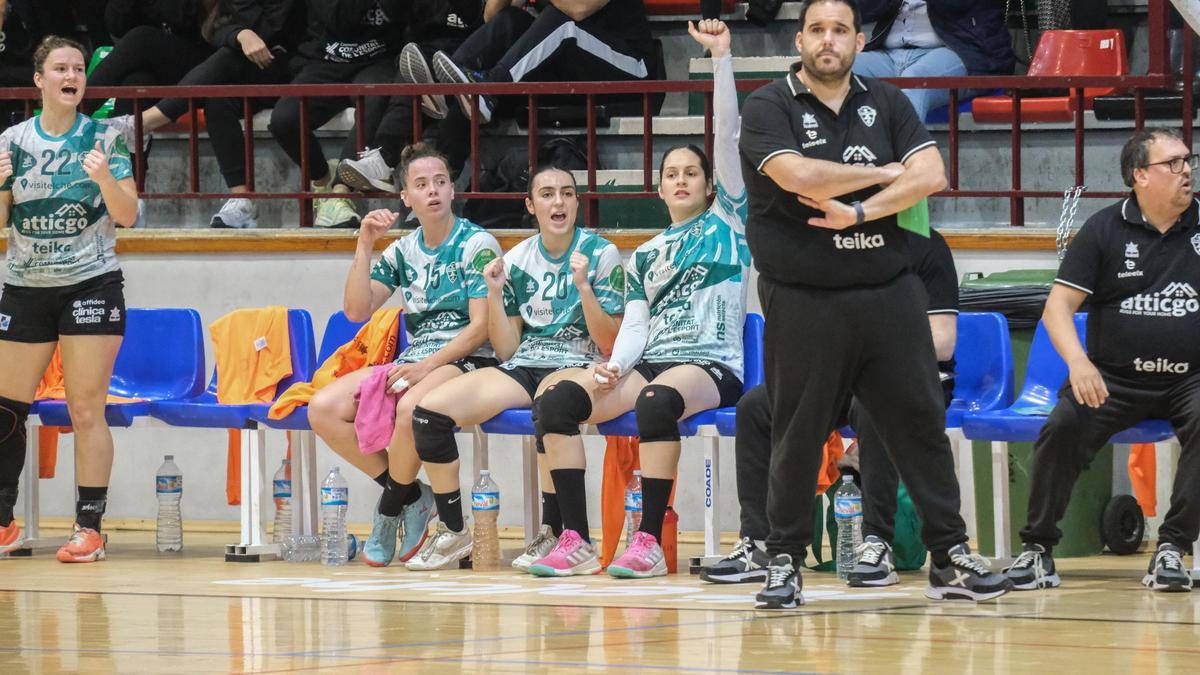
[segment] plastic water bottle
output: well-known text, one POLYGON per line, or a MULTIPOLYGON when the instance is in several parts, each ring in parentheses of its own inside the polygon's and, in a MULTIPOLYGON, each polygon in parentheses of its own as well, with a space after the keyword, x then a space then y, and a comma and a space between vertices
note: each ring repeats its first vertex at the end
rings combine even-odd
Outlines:
POLYGON ((156 547, 159 552, 178 551, 182 549, 181 499, 182 495, 182 477, 180 468, 173 462, 173 455, 165 455, 163 464, 159 467, 156 477, 156 494, 158 502, 158 508, 156 532, 156 547))
POLYGON ((284 459, 280 467, 273 478, 273 496, 275 507, 275 517, 272 538, 272 543, 281 543, 292 534, 291 492, 292 488, 290 460, 284 459))
POLYGON ((500 554, 497 522, 500 505, 500 495, 498 486, 492 479, 488 470, 481 470, 479 481, 472 487, 472 513, 474 522, 473 531, 472 568, 478 570, 497 570, 500 565, 500 554))
POLYGON ((633 475, 626 487, 625 494, 626 528, 626 543, 631 543, 635 532, 640 528, 643 506, 642 480, 640 470, 634 470, 633 475))
POLYGON ((320 491, 320 503, 322 523, 321 550, 321 560, 323 564, 337 566, 346 564, 348 559, 348 549, 346 516, 348 508, 348 484, 335 465, 322 483, 320 491))
POLYGON ((862 524, 863 520, 862 503, 862 494, 850 475, 843 475, 841 484, 834 496, 834 504, 835 518, 838 530, 836 557, 837 575, 839 579, 847 579, 856 564, 856 550, 862 541, 862 524))

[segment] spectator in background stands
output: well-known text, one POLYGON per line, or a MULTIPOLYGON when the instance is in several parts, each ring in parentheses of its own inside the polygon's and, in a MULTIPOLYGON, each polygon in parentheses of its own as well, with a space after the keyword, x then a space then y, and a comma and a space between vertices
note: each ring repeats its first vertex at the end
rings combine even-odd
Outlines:
MULTIPOLYGON (((88 77, 88 84, 93 87, 175 85, 192 69, 211 55, 214 48, 202 39, 200 30, 205 14, 202 0, 109 0, 105 14, 107 28, 116 41, 110 54, 99 63, 88 77)), ((81 110, 86 114, 91 114, 104 103, 102 98, 85 100, 81 110)), ((116 115, 132 114, 132 101, 119 100, 115 108, 116 115)))
MULTIPOLYGON (((517 8, 524 0, 489 0, 485 15, 491 18, 451 55, 443 51, 433 54, 433 68, 438 80, 444 83, 547 81, 572 82, 647 79, 653 70, 651 59, 653 44, 642 0, 550 0, 539 5, 540 11, 535 18, 517 8)), ((495 105, 492 96, 477 96, 480 118, 485 124, 492 119, 495 105)), ((471 96, 457 96, 463 116, 469 118, 472 107, 471 96)), ((465 148, 443 148, 453 162, 466 154, 465 148)), ((456 139, 465 146, 466 134, 457 134, 456 139)))
MULTIPOLYGON (((368 84, 393 82, 395 73, 395 57, 404 43, 404 21, 409 4, 398 0, 308 0, 308 37, 300 46, 298 59, 293 60, 294 84, 368 84)), ((351 97, 308 97, 307 102, 307 157, 309 177, 315 192, 348 192, 350 188, 335 182, 338 160, 327 161, 314 131, 355 103, 351 97)), ((269 131, 296 165, 302 165, 299 97, 286 97, 277 101, 271 116, 269 131)), ((320 227, 358 227, 359 217, 352 201, 344 198, 325 198, 317 201, 315 224, 320 227)), ((387 106, 388 98, 366 97, 363 113, 366 146, 375 145, 372 137, 387 106)), ((352 129, 343 144, 339 157, 353 158, 357 150, 356 132, 352 129)))
MULTIPOLYGON (((407 21, 407 42, 398 57, 396 79, 403 83, 430 84, 434 83, 427 58, 438 50, 453 52, 483 23, 483 6, 480 0, 416 0, 410 9, 407 21)), ((393 169, 397 164, 402 149, 409 144, 422 140, 413 137, 413 112, 412 98, 408 96, 392 96, 374 135, 379 147, 363 152, 359 158, 342 160, 338 168, 338 178, 349 187, 364 191, 394 191, 393 169)), ((448 112, 446 97, 441 95, 425 95, 420 97, 423 114, 434 120, 444 120, 448 112)), ((464 131, 451 125, 439 125, 439 139, 447 133, 460 134, 464 131)), ((438 145, 447 145, 443 139, 438 145)))
MULTIPOLYGON (((853 70, 856 74, 879 78, 896 77, 952 77, 968 75, 1012 75, 1015 59, 1005 21, 1003 0, 860 0, 859 5, 864 23, 875 22, 874 29, 862 52, 855 60, 853 70)), ((942 89, 904 89, 904 93, 911 101, 921 120, 932 110, 949 104, 949 91, 942 89)), ((974 95, 968 91, 959 95, 974 95)))
MULTIPOLYGON (((191 70, 177 83, 181 86, 228 84, 277 84, 289 81, 288 55, 294 52, 304 27, 304 4, 302 0, 209 0, 210 9, 202 24, 202 36, 217 51, 191 70)), ((204 109, 206 126, 222 175, 231 191, 238 194, 247 193, 243 130, 239 123, 244 111, 242 98, 213 98, 197 100, 197 106, 204 109)), ((209 223, 212 227, 256 228, 257 209, 250 199, 234 198, 227 201, 209 223)), ((188 100, 183 98, 163 99, 142 113, 143 132, 149 132, 176 121, 188 111, 188 100)), ((254 109, 266 107, 268 99, 251 99, 254 109)))

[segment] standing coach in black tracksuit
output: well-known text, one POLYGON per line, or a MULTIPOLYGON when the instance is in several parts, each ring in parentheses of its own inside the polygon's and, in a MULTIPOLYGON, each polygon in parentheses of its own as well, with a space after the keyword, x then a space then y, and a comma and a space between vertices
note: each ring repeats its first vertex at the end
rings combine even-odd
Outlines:
POLYGON ((805 0, 796 41, 801 60, 786 77, 754 92, 743 107, 740 147, 749 196, 748 241, 760 272, 759 291, 765 318, 766 381, 774 426, 768 501, 768 579, 757 600, 762 608, 791 608, 802 602, 796 559, 813 540, 812 497, 823 443, 849 393, 868 411, 923 520, 922 537, 933 556, 928 598, 990 599, 1008 591, 1010 583, 969 552, 949 443, 944 434, 944 411, 936 358, 926 318, 921 282, 910 272, 907 246, 896 224, 896 213, 945 186, 943 162, 935 144, 900 90, 880 81, 850 75, 854 58, 865 42, 856 6, 846 0, 805 0))

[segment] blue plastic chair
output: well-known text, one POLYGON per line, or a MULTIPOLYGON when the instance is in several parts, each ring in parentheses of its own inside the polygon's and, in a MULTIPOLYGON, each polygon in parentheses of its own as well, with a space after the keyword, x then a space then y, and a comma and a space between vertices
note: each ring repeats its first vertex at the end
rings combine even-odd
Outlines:
MULTIPOLYGON (((1039 321, 1030 350, 1024 386, 1016 400, 1008 407, 989 411, 969 412, 963 416, 963 431, 967 439, 992 442, 995 556, 1001 559, 1011 558, 1011 524, 1009 518, 1009 480, 1007 443, 1012 442, 1034 442, 1049 415, 1032 411, 1047 410, 1056 404, 1059 390, 1068 377, 1068 368, 1053 346, 1043 323, 1039 321)), ((1174 436, 1171 426, 1164 420, 1147 420, 1113 436, 1110 442, 1122 444, 1133 443, 1155 443, 1168 440, 1174 436)), ((1077 313, 1073 319, 1081 342, 1086 345, 1086 313, 1077 313)))
MULTIPOLYGON (((110 403, 105 405, 105 419, 112 427, 129 427, 148 417, 154 402, 187 398, 198 395, 203 388, 204 368, 203 330, 199 314, 193 309, 169 308, 155 309, 127 308, 126 313, 126 332, 115 362, 108 392, 114 395, 146 400, 126 403, 110 403)), ((25 523, 25 548, 31 549, 61 545, 61 539, 45 540, 40 538, 38 498, 39 453, 33 448, 24 468, 25 487, 22 491, 25 523)), ((34 403, 28 444, 37 442, 36 426, 68 426, 72 424, 66 401, 44 399, 34 403)))
MULTIPOLYGON (((149 415, 152 401, 179 400, 198 395, 203 388, 204 366, 203 331, 199 314, 193 309, 152 309, 130 308, 126 310, 126 333, 116 359, 108 393, 121 397, 147 399, 139 402, 106 404, 105 417, 110 426, 130 427, 137 418, 149 415)), ((71 426, 70 416, 65 400, 47 400, 36 401, 35 410, 43 426, 71 426)))
MULTIPOLYGON (((242 429, 241 490, 241 543, 228 545, 226 551, 226 561, 257 562, 262 554, 273 555, 277 553, 277 546, 265 544, 264 507, 266 499, 263 491, 267 478, 265 470, 265 430, 254 419, 259 416, 265 417, 270 407, 268 403, 242 404, 222 404, 217 401, 217 373, 215 367, 209 387, 199 395, 180 401, 164 401, 152 403, 150 415, 172 426, 197 428, 242 429)), ((311 380, 314 361, 314 342, 311 316, 305 309, 287 309, 292 374, 280 380, 276 387, 276 397, 294 383, 311 380)))

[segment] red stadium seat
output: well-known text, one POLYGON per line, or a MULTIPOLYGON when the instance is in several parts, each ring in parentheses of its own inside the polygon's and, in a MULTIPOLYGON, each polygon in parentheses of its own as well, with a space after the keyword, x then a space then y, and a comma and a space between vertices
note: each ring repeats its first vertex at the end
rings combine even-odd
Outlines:
MULTIPOLYGON (((1118 30, 1053 30, 1043 33, 1027 74, 1031 76, 1104 75, 1126 75, 1129 70, 1122 32, 1118 30)), ((1073 90, 1069 95, 1042 97, 1021 97, 1021 122, 1071 122, 1078 107, 1078 97, 1073 90)), ((1012 98, 1008 96, 987 96, 974 99, 972 109, 974 120, 980 123, 1011 123, 1013 114, 1012 98)), ((1117 88, 1084 88, 1084 109, 1091 109, 1095 97, 1116 94, 1117 88)))
MULTIPOLYGON (((190 129, 190 113, 185 113, 177 120, 161 128, 161 131, 166 132, 188 133, 190 129)), ((197 129, 199 134, 206 133, 206 119, 204 110, 198 108, 196 112, 197 118, 197 129)), ((197 99, 197 104, 202 104, 202 100, 197 99)))
MULTIPOLYGON (((699 4, 698 0, 644 0, 646 14, 652 16, 657 15, 661 16, 690 15, 699 15, 699 4)), ((721 10, 723 14, 731 13, 734 8, 734 0, 721 0, 721 10)))

